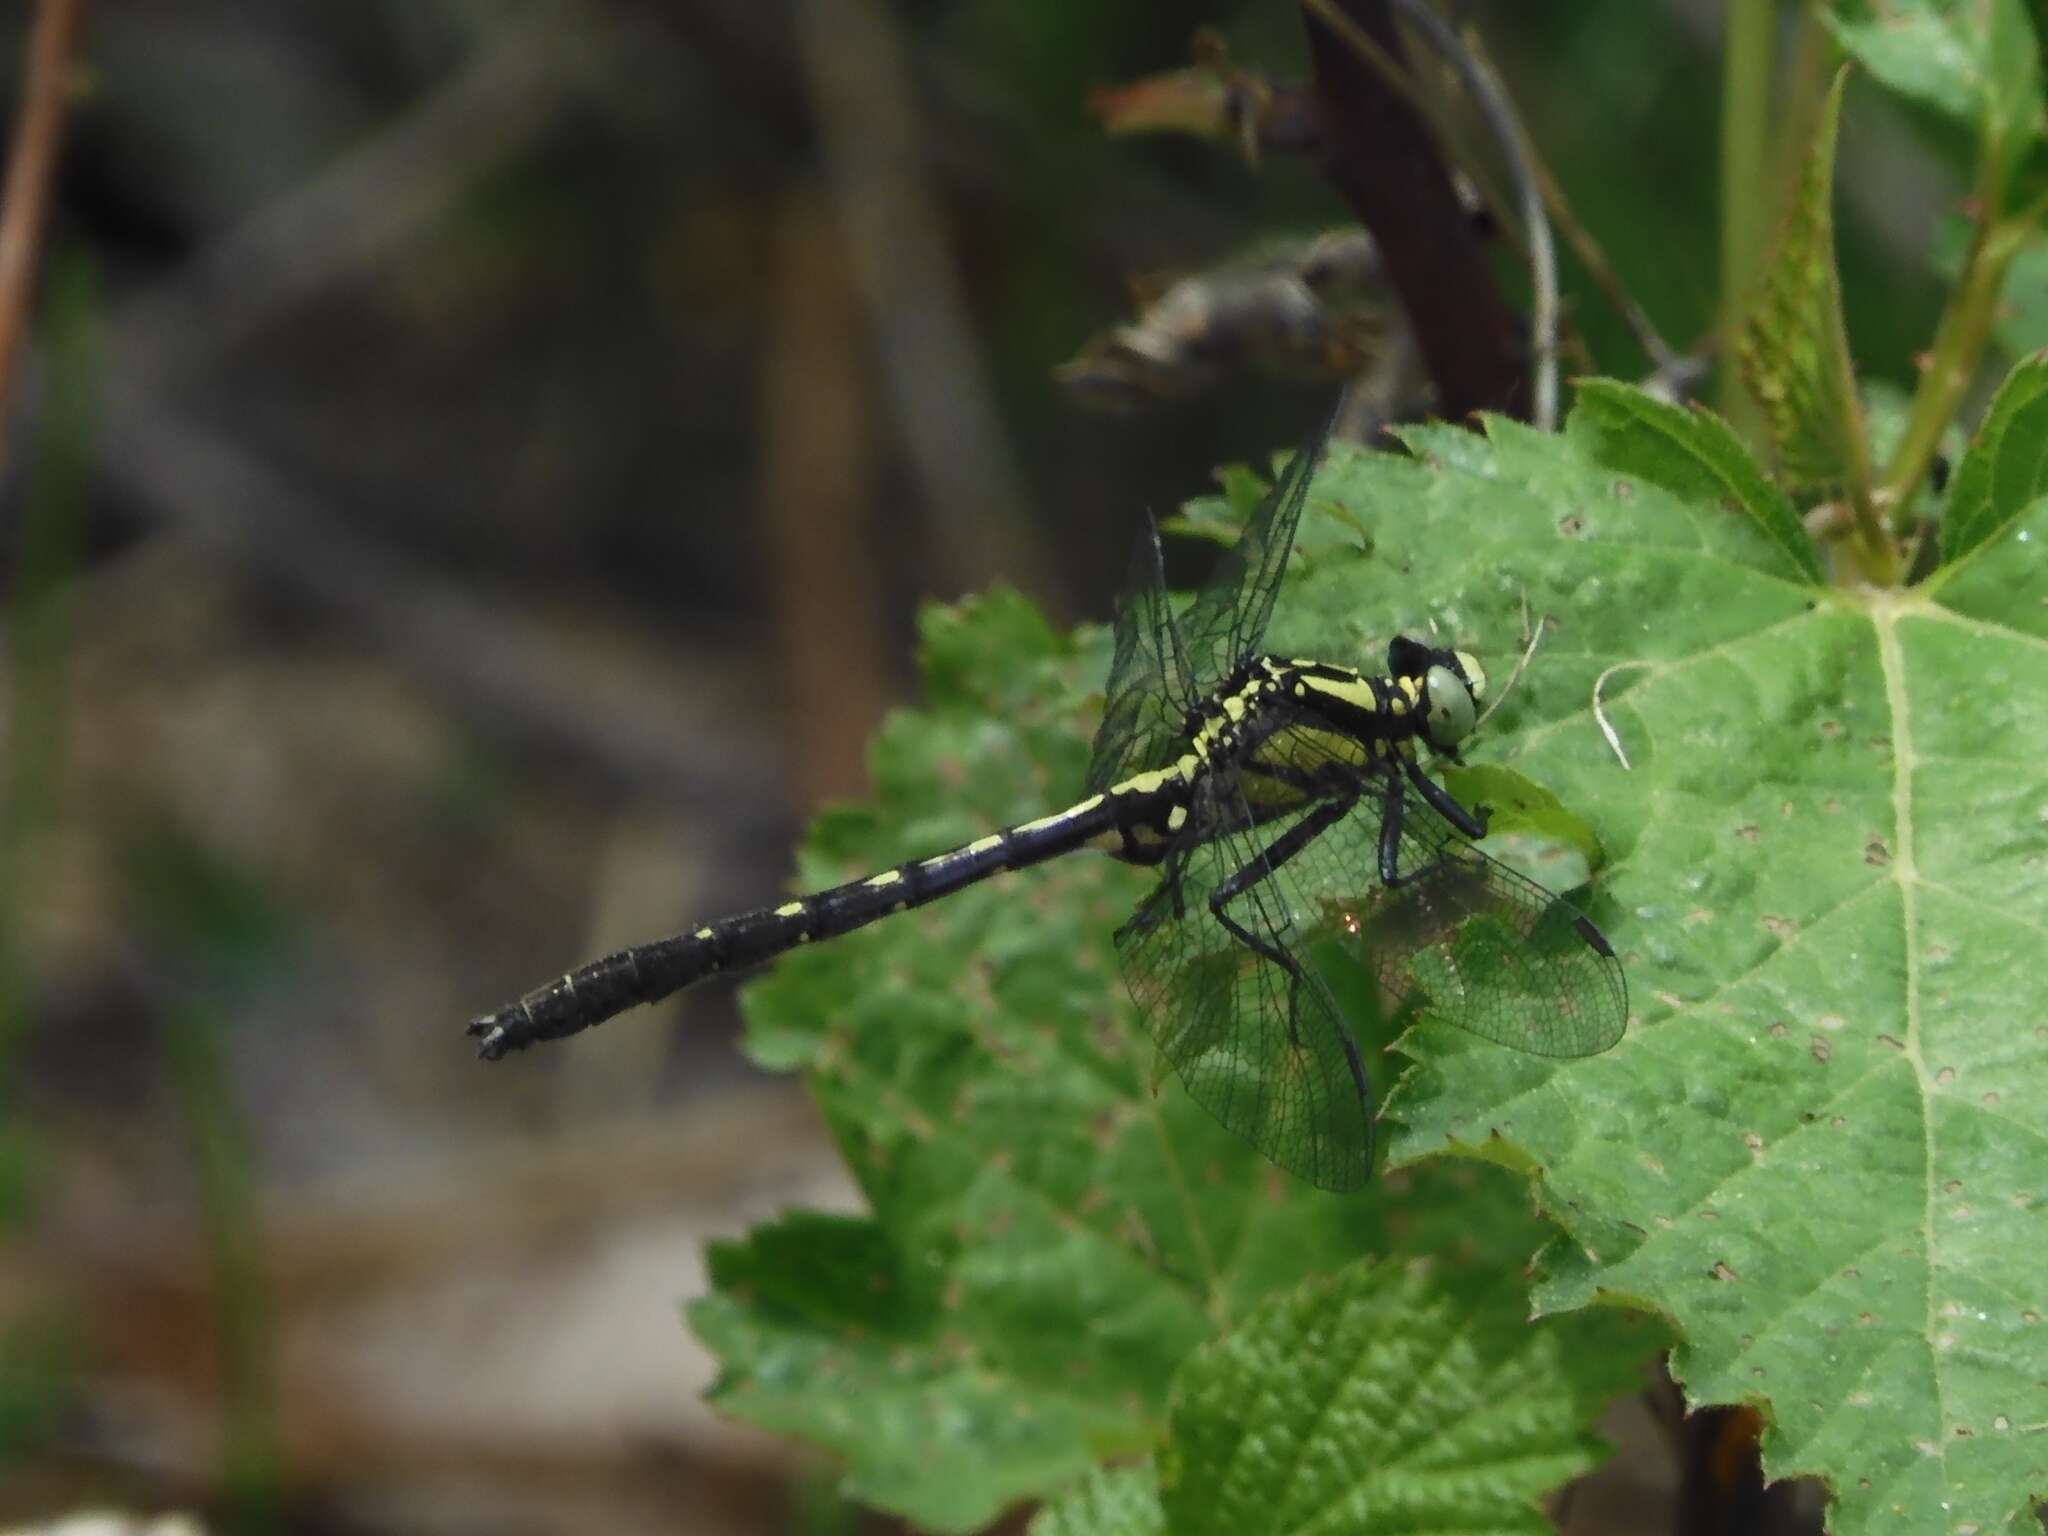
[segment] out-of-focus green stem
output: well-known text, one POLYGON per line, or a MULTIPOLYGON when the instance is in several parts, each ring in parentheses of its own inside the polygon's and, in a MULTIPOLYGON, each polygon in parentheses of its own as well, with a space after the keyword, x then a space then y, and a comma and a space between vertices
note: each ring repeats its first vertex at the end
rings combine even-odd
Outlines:
POLYGON ((222 1386, 221 1485, 230 1528, 242 1534, 276 1529, 284 1479, 282 1454, 277 1435, 271 1367, 270 1307, 261 1228, 245 1126, 229 1085, 216 1012, 204 1001, 186 997, 172 1007, 165 1032, 168 1059, 191 1140, 191 1154, 213 1290, 212 1307, 222 1386))
POLYGON ((1910 405, 1906 427, 1879 489, 1879 502, 1898 519, 1929 470, 1942 437, 1956 416, 1988 344, 2011 261, 2029 241, 2045 208, 2039 200, 2018 214, 2000 217, 1995 201, 2001 169, 1995 158, 1987 164, 1981 197, 1985 210, 1966 255, 1959 278, 1936 329, 1927 364, 1910 405))
POLYGON ((1718 389, 1721 412, 1739 425, 1754 424, 1757 415, 1731 362, 1753 293, 1771 198, 1767 165, 1773 54, 1777 22, 1775 0, 1729 0, 1725 25, 1723 89, 1721 107, 1720 188, 1721 366, 1718 389))
POLYGON ((0 1129, 8 1125, 13 1049, 27 1026, 30 1010, 27 953, 34 929, 42 871, 38 862, 57 812, 63 765, 70 642, 68 587, 80 559, 96 382, 93 336, 96 286, 85 263, 73 257, 52 267, 42 346, 44 391, 19 538, 5 638, 12 677, 8 742, 0 786, 0 1129))

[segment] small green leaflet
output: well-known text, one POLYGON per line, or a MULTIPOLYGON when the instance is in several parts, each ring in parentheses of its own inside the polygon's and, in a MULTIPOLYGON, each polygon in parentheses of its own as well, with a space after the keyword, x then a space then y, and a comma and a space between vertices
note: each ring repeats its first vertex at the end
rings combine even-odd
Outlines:
POLYGON ((1976 135, 2008 165, 2015 163, 2041 134, 2042 99, 2038 40, 2023 0, 1837 0, 1823 12, 1839 45, 1889 90, 1976 135))
POLYGON ((1797 490, 1846 493, 1859 504, 1868 500, 1871 471, 1843 316, 1833 237, 1832 210, 1834 159, 1842 96, 1848 73, 1838 72, 1800 178, 1796 204, 1768 262, 1753 313, 1737 346, 1745 380, 1763 411, 1786 481, 1797 490))
POLYGON ((1952 481, 1942 535, 1943 558, 1953 563, 1995 535, 2048 489, 2048 353, 2037 353, 2022 361, 2008 376, 1990 406, 1952 481))
POLYGON ((1590 379, 1581 384, 1568 426, 1573 442, 1595 461, 1658 485, 1686 500, 1721 505, 1748 516, 1762 533, 1785 554, 1786 574, 1820 580, 1823 567, 1792 503, 1781 488, 1766 477, 1726 421, 1706 410, 1682 408, 1615 381, 1590 379))

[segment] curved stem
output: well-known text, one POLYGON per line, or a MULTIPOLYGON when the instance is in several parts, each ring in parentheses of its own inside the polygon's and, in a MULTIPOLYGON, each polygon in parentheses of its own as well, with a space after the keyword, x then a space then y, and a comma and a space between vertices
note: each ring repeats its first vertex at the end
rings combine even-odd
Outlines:
POLYGON ((35 273, 61 142, 73 64, 82 27, 83 0, 44 0, 38 9, 28 51, 28 65, 0 209, 0 423, 6 419, 15 357, 30 307, 35 273))
MULTIPOLYGON (((1899 518, 1932 464, 1941 439, 1955 417, 1987 348, 2010 264, 2031 237, 2045 207, 2039 200, 2017 214, 2000 218, 1989 201, 1965 259, 1961 275, 1937 327, 1928 362, 1912 400, 1905 430, 1878 490, 1880 502, 1899 518)), ((1991 165, 1985 185, 1995 190, 1997 166, 1991 165)))

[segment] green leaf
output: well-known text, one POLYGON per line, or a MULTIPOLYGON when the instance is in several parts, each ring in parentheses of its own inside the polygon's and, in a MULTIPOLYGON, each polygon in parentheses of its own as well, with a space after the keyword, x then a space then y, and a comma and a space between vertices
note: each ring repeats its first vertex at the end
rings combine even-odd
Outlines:
POLYGON ((1110 1470, 1093 1470, 1066 1494, 1040 1511, 1029 1524, 1029 1536, 1163 1536, 1166 1526, 1155 1473, 1149 1462, 1110 1470))
POLYGON ((1664 402, 1633 386, 1609 380, 1587 380, 1579 385, 1568 427, 1578 445, 1596 462, 1645 479, 1691 501, 1721 505, 1747 516, 1786 555, 1786 574, 1820 580, 1824 570, 1790 498, 1764 474, 1725 420, 1702 408, 1686 409, 1664 402))
POLYGON ((1461 644, 1516 632, 1519 584, 1559 628, 1473 749, 1512 762, 1589 819, 1611 856, 1585 903, 1627 964, 1633 1016, 1624 1041, 1595 1059, 1546 1063, 1425 1022, 1405 1044, 1420 1060, 1388 1099, 1396 1160, 1448 1149, 1538 1171, 1538 1200, 1565 1228, 1538 1299, 1547 1310, 1621 1299, 1668 1314, 1684 1338, 1673 1367, 1693 1403, 1756 1403, 1767 1412, 1767 1472, 1823 1477, 1835 1493, 1831 1531, 2022 1530, 2029 1500, 2048 1492, 2048 1299, 2038 1255, 2048 1251, 2048 1011, 2027 963, 2048 936, 2048 531, 2048 499, 2033 502, 1971 557, 1907 593, 1835 591, 1783 580, 1783 552, 1753 525, 1580 459, 1575 445, 1496 422, 1484 463, 1439 457, 1433 468, 1348 461, 1352 505, 1387 509, 1375 527, 1385 568, 1357 570, 1348 601, 1402 617, 1428 601, 1461 644), (1589 717, 1592 678, 1622 661, 1604 696, 1635 769, 1622 771, 1589 717), (1580 553, 1568 587, 1524 574, 1557 544, 1568 518, 1580 553))
POLYGON ((1175 1379, 1170 1441, 1159 1457, 1162 1500, 1175 1536, 1253 1536, 1261 1532, 1530 1534, 1552 1530, 1537 1501, 1602 1459, 1589 1427, 1610 1398, 1640 1381, 1642 1359, 1661 1341, 1655 1329, 1606 1311, 1530 1324, 1512 1276, 1471 1273, 1445 1277, 1424 1263, 1354 1265, 1333 1276, 1315 1278, 1261 1306, 1236 1332, 1195 1352, 1175 1379))
POLYGON ((1514 770, 1496 763, 1445 765, 1438 778, 1464 805, 1488 809, 1488 834, 1479 844, 1482 850, 1554 892, 1569 892, 1585 884, 1606 857, 1590 824, 1563 804, 1550 790, 1514 770))
POLYGON ((1995 332, 2000 347, 2015 359, 2048 346, 2048 240, 2036 235, 2014 256, 2007 275, 1995 332))
POLYGON ((1839 72, 1829 94, 1801 176, 1795 207, 1765 271, 1758 303, 1737 345, 1746 381, 1762 409, 1785 478, 1794 488, 1821 493, 1844 492, 1860 504, 1868 499, 1871 472, 1842 311, 1832 229, 1833 170, 1845 71, 1839 72))
POLYGON ((1840 46, 1892 92, 1978 136, 1985 153, 1997 154, 2005 164, 2014 164, 2041 135, 2042 99, 2038 38, 2023 0, 1837 0, 1826 19, 1840 46))
MULTIPOLYGON (((715 1294, 692 1307, 691 1322, 699 1337, 729 1365, 715 1397, 723 1410, 767 1428, 847 1450, 854 1464, 843 1492, 866 1503, 899 1510, 932 1530, 971 1530, 1009 1502, 1064 1484, 1086 1468, 1090 1450, 1131 1444, 1130 1410, 1112 1394, 1063 1389, 1027 1391, 1008 1373, 977 1366, 966 1320, 940 1284, 960 1244, 935 1236, 912 1248, 876 1223, 799 1212, 739 1243, 715 1246, 709 1258, 715 1294)), ((1171 1321, 1138 1316, 1110 1320, 1112 1331, 1137 1328, 1170 1342, 1176 1332, 1171 1321)), ((1016 1318, 1019 1331, 1030 1332, 1029 1318, 1016 1318)))
POLYGON ((1952 480, 1942 536, 1943 559, 1953 562, 1989 540, 2024 511, 2034 499, 2048 492, 2048 351, 2020 361, 2002 384, 1952 480))

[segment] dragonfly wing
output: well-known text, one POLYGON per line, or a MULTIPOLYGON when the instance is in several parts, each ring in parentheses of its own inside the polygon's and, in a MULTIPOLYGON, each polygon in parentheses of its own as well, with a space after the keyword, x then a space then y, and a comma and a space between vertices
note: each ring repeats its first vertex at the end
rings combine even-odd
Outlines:
POLYGON ((1135 774, 1163 766, 1177 755, 1186 709, 1195 701, 1197 688, 1164 582, 1163 563, 1157 530, 1148 516, 1136 540, 1128 583, 1116 613, 1114 654, 1106 687, 1103 719, 1096 735, 1086 782, 1087 792, 1097 793, 1135 774))
POLYGON ((1323 1188, 1346 1191, 1364 1183, 1371 1173, 1372 1098, 1357 1036, 1322 975, 1302 955, 1303 922, 1313 917, 1284 867, 1272 869, 1265 851, 1314 811, 1314 803, 1279 814, 1254 813, 1241 801, 1216 808, 1217 819, 1235 828, 1187 846, 1164 864, 1160 884, 1116 938, 1129 988, 1161 1052, 1196 1101, 1276 1164, 1323 1188), (1220 907, 1229 925, 1212 910, 1211 898, 1228 883, 1243 885, 1220 907))
POLYGON ((1182 619, 1177 623, 1165 585, 1158 533, 1148 518, 1140 531, 1115 627, 1115 651, 1086 783, 1092 794, 1134 774, 1161 767, 1178 755, 1187 711, 1257 649, 1270 619, 1309 485, 1336 417, 1334 409, 1304 443, 1218 564, 1182 619))
POLYGON ((1537 1055, 1573 1058, 1605 1051, 1622 1038, 1629 1013, 1622 964, 1597 927, 1568 901, 1482 852, 1406 784, 1397 780, 1403 808, 1394 887, 1377 880, 1381 815, 1360 813, 1320 842, 1315 860, 1319 893, 1332 920, 1357 937, 1388 998, 1417 1005, 1490 1041, 1537 1055), (1357 861, 1346 879, 1333 879, 1332 865, 1357 861))
POLYGON ((1337 417, 1334 409, 1305 440, 1250 518, 1238 540, 1220 558, 1216 568, 1181 623, 1189 656, 1206 677, 1221 678, 1258 651, 1274 607, 1307 493, 1337 417))

